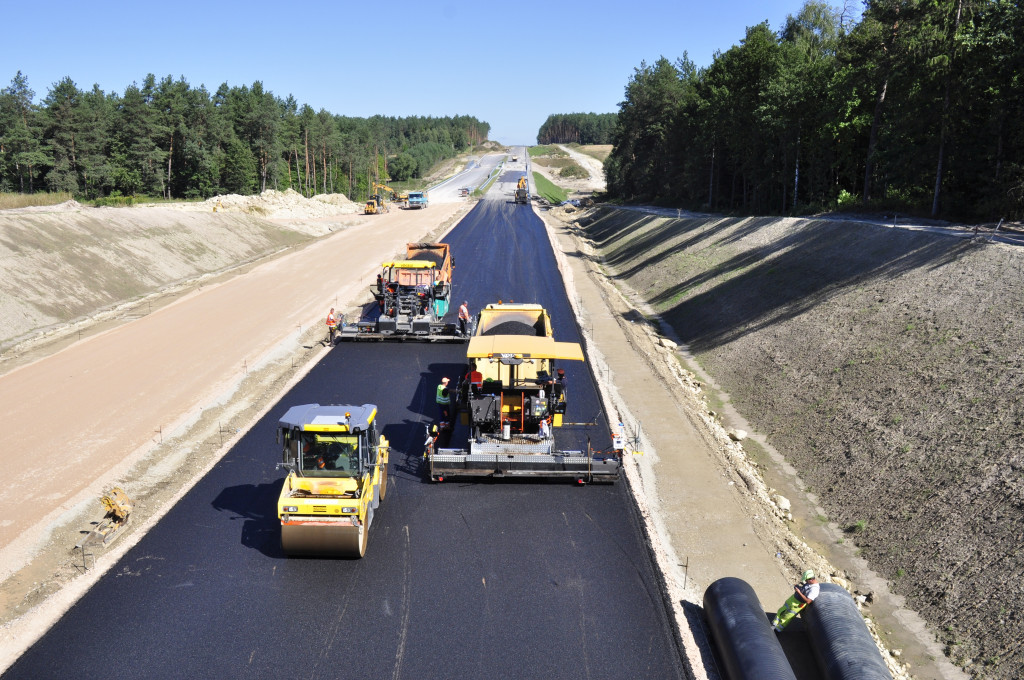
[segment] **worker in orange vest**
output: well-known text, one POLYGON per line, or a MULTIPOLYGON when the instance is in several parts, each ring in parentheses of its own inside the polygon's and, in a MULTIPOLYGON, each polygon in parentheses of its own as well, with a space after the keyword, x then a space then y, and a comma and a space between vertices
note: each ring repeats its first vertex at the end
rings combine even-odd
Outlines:
POLYGON ((333 346, 335 333, 337 328, 337 324, 334 311, 334 308, 331 308, 327 316, 326 323, 329 333, 329 344, 333 346))

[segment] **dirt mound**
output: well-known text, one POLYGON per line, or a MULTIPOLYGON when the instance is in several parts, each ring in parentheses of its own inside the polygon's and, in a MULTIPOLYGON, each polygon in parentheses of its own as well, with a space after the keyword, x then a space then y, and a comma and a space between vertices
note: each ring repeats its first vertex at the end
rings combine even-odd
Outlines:
POLYGON ((0 214, 37 213, 56 213, 77 211, 83 209, 83 206, 74 200, 69 200, 58 204, 43 206, 32 206, 21 208, 17 208, 0 211, 0 214))
POLYGON ((1020 248, 868 224, 809 219, 715 217, 674 219, 627 211, 596 210, 582 222, 586 234, 601 251, 605 261, 633 290, 639 291, 688 345, 698 361, 731 395, 735 407, 787 457, 843 537, 929 624, 952 660, 980 678, 1024 677, 1024 657, 1017 642, 1024 632, 1024 591, 1017 584, 1021 566, 1017 548, 1024 533, 1024 435, 1020 397, 1024 387, 1024 292, 1018 283, 1024 255, 1020 248))
POLYGON ((187 206, 197 206, 193 209, 222 212, 238 212, 278 219, 287 218, 310 219, 357 213, 361 208, 342 194, 329 194, 317 195, 310 199, 289 188, 285 191, 267 190, 256 196, 243 196, 235 194, 214 197, 198 204, 183 204, 187 206))

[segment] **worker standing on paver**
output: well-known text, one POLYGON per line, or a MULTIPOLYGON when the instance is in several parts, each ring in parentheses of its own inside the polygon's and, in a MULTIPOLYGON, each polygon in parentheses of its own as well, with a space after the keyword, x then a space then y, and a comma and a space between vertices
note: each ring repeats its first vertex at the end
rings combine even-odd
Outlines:
POLYGON ((470 318, 468 307, 468 302, 464 301, 460 306, 458 312, 458 316, 460 335, 464 336, 467 334, 467 330, 470 318))
POLYGON ((332 307, 327 316, 326 323, 329 333, 329 345, 333 345, 335 333, 336 333, 337 325, 334 308, 332 307))
POLYGON ((438 406, 442 430, 449 424, 451 398, 448 386, 449 382, 449 378, 443 377, 436 390, 436 402, 438 406))
POLYGON ((476 362, 474 361, 469 363, 469 370, 465 377, 465 381, 468 386, 467 389, 471 391, 473 395, 480 395, 482 387, 483 381, 482 373, 478 370, 476 362))
POLYGON ((794 586, 794 594, 789 597, 778 611, 772 621, 772 626, 776 632, 780 632, 808 605, 816 599, 820 591, 820 586, 812 570, 807 570, 802 573, 801 582, 794 586))

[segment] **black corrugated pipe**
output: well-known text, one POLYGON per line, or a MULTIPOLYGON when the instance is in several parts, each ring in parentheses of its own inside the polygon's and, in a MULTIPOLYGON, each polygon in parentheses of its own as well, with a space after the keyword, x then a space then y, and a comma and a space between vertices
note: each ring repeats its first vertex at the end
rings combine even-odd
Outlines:
POLYGON ((891 675, 851 595, 837 584, 822 583, 818 597, 801 614, 816 658, 825 680, 893 680, 891 675))
POLYGON ((795 675, 756 595, 750 585, 738 578, 726 577, 713 582, 705 592, 703 600, 705 613, 719 656, 725 667, 725 673, 730 680, 796 680, 795 675))

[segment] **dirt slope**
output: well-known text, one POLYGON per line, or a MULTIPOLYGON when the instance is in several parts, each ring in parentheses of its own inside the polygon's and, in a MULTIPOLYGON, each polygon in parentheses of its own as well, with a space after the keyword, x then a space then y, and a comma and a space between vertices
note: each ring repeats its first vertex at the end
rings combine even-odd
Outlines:
POLYGON ((91 208, 72 201, 57 206, 0 211, 0 258, 4 274, 0 279, 0 350, 52 326, 67 323, 160 290, 173 284, 232 267, 355 223, 357 206, 339 193, 307 199, 291 190, 285 192, 269 191, 260 196, 222 196, 205 202, 119 208, 91 208))
POLYGON ((734 406, 792 463, 826 512, 840 541, 851 544, 930 625, 952 659, 978 678, 1024 677, 1020 640, 1024 637, 1024 563, 1019 556, 1024 536, 1024 495, 1021 396, 1024 392, 1024 291, 1020 287, 1024 249, 870 225, 813 220, 702 217, 676 219, 604 209, 584 217, 585 232, 623 283, 642 294, 688 345, 699 363, 731 394, 734 406))

